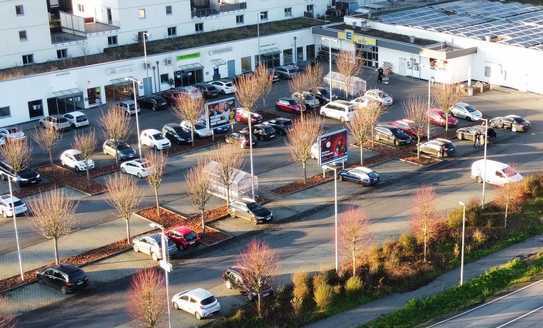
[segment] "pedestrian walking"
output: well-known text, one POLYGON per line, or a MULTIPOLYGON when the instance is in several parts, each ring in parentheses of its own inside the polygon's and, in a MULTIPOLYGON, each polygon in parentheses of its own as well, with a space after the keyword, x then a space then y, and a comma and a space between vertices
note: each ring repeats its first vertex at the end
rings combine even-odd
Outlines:
POLYGON ((480 145, 480 134, 481 133, 477 132, 474 137, 474 142, 473 147, 474 149, 478 149, 480 145))
POLYGON ((230 118, 229 116, 230 122, 230 126, 232 131, 234 130, 235 120, 235 110, 231 110, 230 113, 230 118))
POLYGON ((379 67, 378 69, 378 73, 377 80, 378 84, 382 84, 383 80, 384 71, 383 68, 379 67))

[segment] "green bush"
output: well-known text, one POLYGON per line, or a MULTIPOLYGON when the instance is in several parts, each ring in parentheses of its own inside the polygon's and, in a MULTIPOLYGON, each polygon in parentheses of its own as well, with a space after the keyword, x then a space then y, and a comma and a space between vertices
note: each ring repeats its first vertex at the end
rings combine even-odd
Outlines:
POLYGON ((358 276, 352 276, 346 281, 345 286, 345 290, 348 294, 353 295, 357 294, 358 293, 363 289, 364 285, 362 279, 358 276))
POLYGON ((416 239, 413 235, 409 234, 403 234, 399 237, 398 241, 403 251, 403 258, 406 259, 411 259, 415 257, 417 249, 417 244, 416 239))
POLYGON ((323 280, 319 280, 314 287, 314 300, 316 304, 318 309, 323 312, 327 311, 332 301, 334 295, 332 287, 327 283, 323 280))

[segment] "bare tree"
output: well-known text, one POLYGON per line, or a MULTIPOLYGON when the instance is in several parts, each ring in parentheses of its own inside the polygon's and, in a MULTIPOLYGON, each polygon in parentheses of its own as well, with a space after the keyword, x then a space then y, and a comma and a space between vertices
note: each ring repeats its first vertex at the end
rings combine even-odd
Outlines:
POLYGON ((147 268, 136 273, 132 279, 129 294, 127 301, 128 307, 128 311, 133 318, 138 321, 141 327, 148 328, 158 328, 163 317, 167 304, 165 298, 166 296, 164 278, 162 274, 155 268, 147 268))
POLYGON ((243 277, 243 280, 250 292, 256 294, 257 298, 257 312, 259 317, 262 317, 261 298, 262 292, 271 287, 272 283, 272 277, 276 272, 278 268, 278 259, 275 251, 274 251, 264 242, 253 240, 241 254, 238 260, 238 265, 242 268, 241 273, 243 277))
POLYGON ((370 122, 373 127, 371 130, 371 139, 370 137, 372 149, 374 146, 375 148, 375 126, 383 112, 383 107, 380 103, 371 101, 368 105, 364 110, 367 117, 368 122, 370 122))
POLYGON ((149 167, 149 173, 147 177, 147 180, 149 184, 153 189, 155 195, 156 205, 156 210, 157 216, 160 216, 160 208, 158 195, 158 191, 160 187, 164 173, 167 159, 167 155, 165 153, 156 151, 150 151, 145 154, 145 159, 148 163, 149 167))
POLYGON ((448 131, 448 119, 452 108, 457 102, 461 100, 464 94, 461 88, 458 84, 437 84, 432 89, 432 93, 434 102, 442 109, 445 114, 445 130, 448 131))
POLYGON ((356 276, 357 265, 356 260, 359 251, 369 246, 373 236, 369 230, 369 220, 366 214, 361 209, 352 207, 350 208, 341 215, 340 222, 340 231, 342 246, 349 254, 351 258, 352 272, 352 277, 356 276))
POLYGON ((182 120, 185 120, 189 122, 191 126, 191 135, 192 145, 194 146, 195 141, 194 138, 194 129, 203 112, 204 101, 201 96, 194 97, 188 94, 181 94, 180 96, 176 97, 174 109, 174 113, 182 120))
POLYGON ((55 146, 60 139, 61 135, 59 131, 55 129, 51 128, 36 128, 35 132, 32 137, 38 146, 42 149, 48 153, 50 164, 53 164, 53 158, 52 154, 55 146))
POLYGON ((0 328, 15 328, 16 326, 16 321, 15 316, 10 310, 9 302, 8 301, 6 297, 0 297, 0 328))
POLYGON ((308 88, 308 80, 306 74, 303 72, 293 76, 289 82, 289 86, 292 93, 293 93, 293 97, 296 101, 296 102, 300 107, 300 118, 303 122, 304 118, 304 114, 306 107, 304 101, 304 93, 308 88))
POLYGON ((338 72, 344 76, 344 80, 346 89, 346 99, 352 94, 352 82, 353 78, 360 74, 363 64, 363 59, 357 56, 355 52, 347 51, 340 51, 336 58, 336 65, 338 72))
POLYGON ((29 200, 29 206, 33 215, 32 220, 33 225, 42 236, 47 239, 53 240, 55 262, 59 265, 58 244, 58 239, 71 232, 74 221, 74 216, 77 203, 69 199, 61 189, 55 189, 46 193, 41 193, 37 198, 29 200))
POLYGON ((187 174, 185 179, 188 191, 191 197, 193 207, 200 211, 201 217, 202 233, 205 234, 205 210, 206 206, 209 201, 210 197, 209 191, 210 183, 210 178, 205 166, 205 162, 200 162, 194 167, 189 170, 187 174))
POLYGON ((320 65, 309 65, 306 69, 304 75, 305 73, 306 79, 307 91, 314 92, 316 92, 317 88, 321 86, 323 81, 323 73, 322 69, 320 65))
POLYGON ((305 120, 295 120, 292 126, 288 133, 288 143, 291 156, 293 160, 301 164, 304 172, 304 185, 307 181, 307 161, 311 159, 311 147, 316 141, 321 129, 321 120, 317 117, 309 117, 305 120))
MULTIPOLYGON (((99 119, 99 123, 107 140, 108 139, 112 139, 115 143, 122 141, 126 139, 130 130, 130 122, 123 109, 117 106, 106 109, 99 119)), ((116 162, 118 162, 118 156, 116 156, 116 162)))
POLYGON ((436 195, 432 187, 424 186, 417 190, 414 202, 415 206, 412 213, 411 218, 412 231, 417 238, 423 242, 423 261, 427 262, 428 244, 435 230, 436 223, 439 219, 439 215, 435 208, 436 204, 436 195))
POLYGON ((28 167, 30 163, 31 155, 31 149, 26 139, 20 140, 6 138, 5 144, 0 148, 0 155, 8 165, 12 168, 15 173, 18 173, 28 167))
MULTIPOLYGON (((74 141, 72 145, 73 148, 79 150, 81 154, 82 159, 87 163, 96 149, 96 135, 93 129, 86 133, 80 134, 79 133, 75 136, 74 141)), ((90 181, 89 165, 85 165, 86 170, 87 180, 90 181)))
POLYGON ((127 175, 117 174, 108 178, 106 186, 108 193, 106 201, 115 208, 119 217, 125 220, 126 228, 127 244, 131 244, 130 224, 130 220, 133 213, 139 205, 143 196, 143 190, 139 186, 135 180, 127 175))
POLYGON ((510 213, 514 213, 518 211, 522 204, 525 199, 524 189, 521 183, 508 183, 499 189, 497 197, 496 202, 500 207, 504 208, 504 229, 508 228, 507 227, 508 219, 510 213))
POLYGON ((347 125, 351 133, 358 143, 360 148, 360 165, 363 165, 363 148, 365 143, 370 140, 373 142, 373 133, 374 127, 380 115, 381 111, 381 106, 375 102, 371 102, 367 109, 365 108, 356 110, 353 116, 347 125))
POLYGON ((427 103, 423 97, 413 97, 405 101, 404 104, 406 118, 412 121, 413 128, 417 137, 417 158, 420 158, 420 140, 424 133, 426 126, 427 128, 428 114, 427 103))
POLYGON ((236 170, 240 168, 243 162, 243 150, 238 146, 234 144, 222 144, 214 150, 211 154, 209 159, 217 163, 218 175, 221 182, 225 187, 227 191, 227 206, 231 205, 230 204, 230 189, 236 174, 236 170))
POLYGON ((261 64, 256 68, 254 75, 256 80, 256 86, 258 90, 258 99, 264 99, 265 97, 271 90, 273 82, 273 75, 265 65, 261 64))

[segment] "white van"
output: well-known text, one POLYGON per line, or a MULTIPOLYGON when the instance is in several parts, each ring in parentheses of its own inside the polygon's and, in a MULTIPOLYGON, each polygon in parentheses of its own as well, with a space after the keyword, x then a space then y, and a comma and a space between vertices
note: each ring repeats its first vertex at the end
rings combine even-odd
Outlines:
POLYGON ((503 186, 508 183, 512 183, 521 181, 524 177, 516 171, 510 166, 506 164, 499 162, 491 160, 486 160, 486 168, 485 165, 485 160, 481 159, 473 163, 471 167, 471 178, 481 183, 484 179, 487 183, 499 186, 503 186))
POLYGON ((330 118, 336 119, 342 122, 349 122, 354 114, 355 109, 356 110, 355 106, 351 103, 347 101, 341 100, 335 100, 321 107, 320 111, 320 115, 330 118))

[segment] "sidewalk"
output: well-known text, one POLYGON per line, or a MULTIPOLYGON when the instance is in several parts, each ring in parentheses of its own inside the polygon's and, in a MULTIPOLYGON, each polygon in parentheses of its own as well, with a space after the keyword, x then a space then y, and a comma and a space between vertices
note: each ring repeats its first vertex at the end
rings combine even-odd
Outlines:
MULTIPOLYGON (((339 314, 307 326, 309 328, 335 328, 340 327, 344 328, 357 327, 373 320, 381 316, 397 310, 402 307, 409 299, 425 297, 455 286, 459 280, 459 269, 456 269, 442 275, 427 285, 413 291, 399 294, 392 294, 354 309, 350 311, 339 314)), ((503 264, 518 256, 534 253, 541 250, 543 246, 543 234, 532 238, 522 243, 514 245, 501 251, 465 265, 464 278, 468 280, 480 275, 490 268, 496 266, 503 264)))

